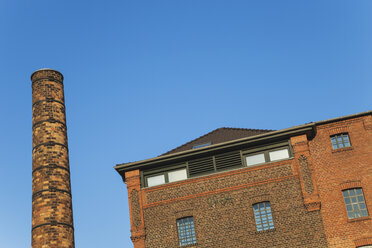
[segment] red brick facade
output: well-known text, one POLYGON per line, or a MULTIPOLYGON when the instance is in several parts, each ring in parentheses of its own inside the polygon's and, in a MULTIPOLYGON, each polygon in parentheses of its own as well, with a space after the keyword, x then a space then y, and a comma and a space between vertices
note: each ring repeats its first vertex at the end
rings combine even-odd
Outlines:
POLYGON ((32 196, 32 248, 74 248, 74 238, 69 163, 64 99, 63 82, 63 76, 59 72, 49 69, 45 69, 34 72, 31 77, 32 83, 33 123, 33 163, 32 179, 33 187, 32 196))
POLYGON ((180 247, 176 221, 180 218, 192 216, 194 220, 196 243, 187 247, 296 247, 316 247, 353 248, 365 245, 372 245, 372 225, 371 221, 372 201, 372 120, 371 111, 357 115, 304 125, 290 129, 260 135, 197 150, 192 150, 127 164, 119 165, 115 168, 126 179, 130 207, 132 238, 135 248, 157 248, 180 247), (151 166, 165 168, 173 163, 180 163, 198 157, 208 156, 226 147, 243 151, 259 145, 263 147, 266 142, 270 144, 279 140, 288 140, 293 154, 287 159, 255 166, 238 168, 151 187, 145 187, 141 173, 151 166), (362 188, 369 213, 367 217, 348 219, 342 189, 362 188), (266 231, 257 231, 252 205, 262 202, 270 202, 271 206, 274 228, 266 231), (351 147, 332 149, 330 136, 342 133, 348 133, 351 143, 351 147))
POLYGON ((322 203, 321 211, 329 247, 340 248, 357 247, 363 245, 372 245, 372 222, 371 218, 372 210, 372 129, 371 127, 372 119, 371 115, 321 125, 317 127, 317 135, 309 144, 313 160, 314 177, 318 185, 320 198, 322 203), (363 190, 365 199, 369 213, 368 217, 348 219, 346 210, 342 194, 342 190, 350 188, 359 188, 360 186, 363 190), (339 133, 348 133, 350 138, 351 146, 346 148, 333 149, 329 140, 330 136, 339 133))

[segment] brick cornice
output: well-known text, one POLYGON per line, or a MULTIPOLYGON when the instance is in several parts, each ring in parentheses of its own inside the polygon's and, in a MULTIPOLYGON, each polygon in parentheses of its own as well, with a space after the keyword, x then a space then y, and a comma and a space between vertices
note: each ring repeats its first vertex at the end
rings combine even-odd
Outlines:
POLYGON ((34 146, 32 150, 34 151, 37 148, 41 146, 53 146, 58 145, 63 147, 67 149, 68 151, 68 146, 64 144, 52 141, 48 141, 50 142, 41 143, 37 145, 34 146))
POLYGON ((51 98, 48 98, 40 100, 34 102, 33 105, 33 106, 42 102, 46 102, 51 103, 53 102, 61 104, 64 108, 65 106, 66 105, 62 102, 58 100, 51 98))
POLYGON ((340 184, 341 190, 343 190, 353 188, 361 188, 362 186, 362 184, 360 180, 355 180, 357 181, 351 181, 345 182, 340 184))
POLYGON ((311 212, 312 211, 319 211, 321 207, 321 203, 318 195, 307 198, 304 198, 304 204, 307 210, 307 211, 311 212))
POLYGON ((39 197, 39 195, 45 192, 48 192, 53 193, 58 192, 65 193, 71 196, 71 192, 67 190, 59 189, 54 187, 50 187, 52 188, 40 190, 36 192, 35 191, 32 195, 32 201, 34 201, 36 197, 39 197))
POLYGON ((368 245, 372 245, 372 235, 371 237, 361 238, 363 239, 354 240, 354 243, 356 247, 358 247, 368 245))
POLYGON ((332 128, 328 130, 328 135, 331 135, 329 136, 341 133, 348 133, 350 131, 349 126, 342 126, 338 127, 332 128))
POLYGON ((143 232, 139 233, 137 233, 133 235, 130 236, 132 237, 130 237, 132 241, 133 242, 137 242, 139 240, 145 240, 146 236, 147 235, 143 232))
POLYGON ((53 221, 54 222, 48 222, 32 227, 32 231, 36 229, 37 228, 41 228, 39 227, 50 225, 48 226, 63 225, 69 227, 72 229, 74 229, 73 225, 71 224, 61 222, 57 222, 53 221))
POLYGON ((34 123, 33 126, 33 128, 38 125, 46 122, 49 123, 58 123, 64 126, 65 128, 66 126, 66 124, 65 123, 60 121, 53 118, 49 118, 49 119, 42 120, 34 123))
POLYGON ((64 170, 68 172, 69 174, 70 172, 69 168, 68 168, 61 166, 60 166, 56 164, 47 164, 45 165, 40 165, 35 168, 32 172, 33 173, 39 170, 46 169, 56 169, 56 168, 64 170))

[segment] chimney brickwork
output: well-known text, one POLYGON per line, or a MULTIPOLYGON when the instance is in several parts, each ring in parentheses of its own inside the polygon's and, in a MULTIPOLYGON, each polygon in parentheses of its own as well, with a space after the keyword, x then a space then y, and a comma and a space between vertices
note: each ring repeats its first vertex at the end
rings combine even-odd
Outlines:
POLYGON ((57 71, 49 69, 42 69, 33 73, 31 77, 32 85, 33 133, 32 190, 32 248, 74 248, 74 235, 71 192, 68 147, 64 98, 63 79, 62 74, 57 71))

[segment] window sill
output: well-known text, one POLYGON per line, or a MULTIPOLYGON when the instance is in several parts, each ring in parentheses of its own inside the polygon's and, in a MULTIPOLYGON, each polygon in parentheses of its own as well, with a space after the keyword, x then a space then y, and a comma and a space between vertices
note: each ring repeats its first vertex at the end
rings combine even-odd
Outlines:
POLYGON ((258 234, 262 234, 266 233, 275 232, 276 228, 274 228, 272 229, 265 230, 261 231, 257 231, 256 229, 255 233, 258 234))
POLYGON ((351 223, 360 221, 369 220, 371 219, 370 216, 367 216, 363 217, 356 218, 350 219, 348 219, 348 222, 351 223))
POLYGON ((332 150, 332 153, 336 153, 340 152, 349 151, 355 149, 351 146, 349 147, 347 147, 335 149, 332 150))
POLYGON ((196 242, 195 244, 191 244, 179 246, 179 247, 183 247, 192 248, 197 247, 198 244, 196 242))

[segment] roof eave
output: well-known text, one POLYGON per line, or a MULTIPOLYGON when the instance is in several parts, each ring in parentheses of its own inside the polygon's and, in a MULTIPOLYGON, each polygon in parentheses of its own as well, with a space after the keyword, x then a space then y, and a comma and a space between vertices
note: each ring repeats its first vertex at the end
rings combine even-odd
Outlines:
POLYGON ((325 120, 292 127, 290 128, 280 130, 243 138, 225 142, 193 150, 189 150, 171 154, 161 156, 139 161, 132 162, 128 163, 118 164, 114 167, 117 171, 123 178, 125 181, 125 172, 132 170, 137 169, 151 165, 159 164, 163 163, 167 163, 188 157, 198 155, 205 153, 236 147, 255 142, 269 140, 287 136, 292 136, 302 134, 315 135, 315 127, 321 125, 329 123, 363 116, 372 114, 372 111, 368 111, 360 113, 326 120, 325 120))
POLYGON ((267 140, 274 139, 281 137, 302 133, 306 133, 310 134, 313 130, 313 123, 305 125, 295 128, 291 128, 258 135, 252 136, 245 138, 238 139, 231 141, 220 143, 197 149, 184 151, 167 155, 161 156, 139 161, 121 164, 117 164, 114 168, 123 176, 126 171, 137 169, 147 166, 151 165, 164 163, 173 161, 188 157, 193 156, 199 155, 205 153, 213 152, 225 149, 241 146, 249 143, 267 140))

